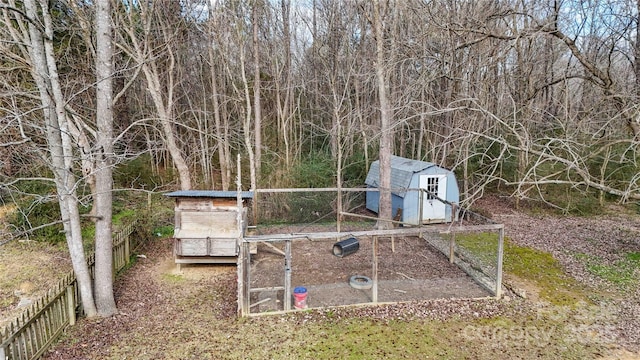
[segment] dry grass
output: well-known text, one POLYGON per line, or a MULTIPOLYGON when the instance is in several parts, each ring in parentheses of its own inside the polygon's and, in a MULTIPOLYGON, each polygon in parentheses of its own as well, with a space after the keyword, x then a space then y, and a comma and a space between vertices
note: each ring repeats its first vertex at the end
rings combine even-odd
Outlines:
POLYGON ((7 232, 9 227, 7 219, 15 209, 15 205, 0 206, 0 330, 24 311, 23 305, 41 297, 58 284, 62 277, 72 271, 72 267, 66 243, 53 244, 25 239, 10 239, 7 232))
POLYGON ((21 298, 28 299, 35 299, 45 294, 47 290, 56 285, 63 275, 72 269, 66 248, 62 245, 54 245, 30 241, 21 241, 15 240, 0 246, 0 329, 24 310, 18 307, 21 298))

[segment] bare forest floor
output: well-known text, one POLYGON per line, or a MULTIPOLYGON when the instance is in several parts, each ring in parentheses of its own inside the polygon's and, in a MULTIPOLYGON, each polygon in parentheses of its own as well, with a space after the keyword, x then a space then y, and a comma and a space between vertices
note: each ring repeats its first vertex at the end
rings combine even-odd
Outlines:
POLYGON ((510 289, 526 298, 510 293, 502 300, 439 299, 408 302, 392 305, 322 309, 245 319, 236 319, 236 266, 188 266, 178 273, 173 262, 170 239, 158 240, 148 246, 134 266, 117 280, 116 293, 120 314, 111 318, 83 320, 68 330, 62 340, 46 355, 47 359, 279 359, 301 358, 326 359, 346 358, 361 359, 384 358, 513 359, 640 359, 640 258, 640 216, 617 209, 596 217, 560 217, 516 210, 508 199, 489 197, 476 204, 488 215, 506 225, 506 234, 513 246, 525 246, 550 253, 567 275, 567 284, 536 282, 538 274, 509 273, 510 263, 520 261, 507 251, 505 257, 506 281, 510 289), (578 302, 553 304, 553 290, 574 291, 578 302))

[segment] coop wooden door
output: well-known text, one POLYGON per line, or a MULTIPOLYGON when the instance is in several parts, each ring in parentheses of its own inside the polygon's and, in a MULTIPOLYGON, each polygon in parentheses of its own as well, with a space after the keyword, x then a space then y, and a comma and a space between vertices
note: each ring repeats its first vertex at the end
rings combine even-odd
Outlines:
POLYGON ((428 222, 431 220, 445 220, 445 204, 436 198, 446 199, 446 194, 447 180, 446 175, 420 175, 420 188, 427 190, 423 193, 422 216, 422 220, 428 222))

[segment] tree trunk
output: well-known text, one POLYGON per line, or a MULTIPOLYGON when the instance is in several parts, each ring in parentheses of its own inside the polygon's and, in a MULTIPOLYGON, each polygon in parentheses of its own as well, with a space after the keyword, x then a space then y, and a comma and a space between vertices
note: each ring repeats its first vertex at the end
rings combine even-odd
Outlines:
MULTIPOLYGON (((183 190, 191 190, 191 185, 190 170, 182 154, 175 137, 172 120, 172 97, 168 96, 166 103, 163 101, 159 77, 157 72, 152 69, 146 63, 142 65, 149 86, 148 89, 157 111, 165 143, 178 172, 180 181, 180 188, 183 190)), ((172 77, 172 70, 170 70, 170 77, 172 77)))
MULTIPOLYGON (((635 86, 635 103, 640 105, 640 20, 637 15, 635 18, 635 41, 633 44, 634 64, 635 86)), ((640 142, 640 111, 636 110, 629 120, 629 124, 635 140, 640 142)), ((639 14, 640 10, 640 0, 636 0, 636 14, 639 14)))
POLYGON ((92 283, 83 247, 77 197, 75 190, 75 177, 73 173, 72 151, 68 133, 61 90, 59 86, 57 68, 53 55, 53 30, 47 1, 40 2, 41 11, 38 11, 35 0, 26 0, 24 3, 27 15, 30 19, 38 19, 38 14, 41 13, 45 29, 44 37, 34 22, 29 22, 28 27, 30 42, 31 71, 39 90, 47 131, 47 144, 50 155, 50 167, 54 175, 63 224, 73 268, 77 279, 84 311, 87 316, 91 317, 97 315, 92 290, 92 283))
POLYGON ((254 123, 255 162, 255 177, 260 179, 261 173, 261 159, 262 137, 262 116, 261 97, 260 93, 261 89, 260 68, 260 51, 258 39, 258 1, 254 0, 252 15, 253 25, 254 75, 254 112, 255 116, 254 123))
POLYGON ((376 57, 375 68, 380 108, 380 152, 379 157, 380 165, 380 193, 379 212, 378 229, 388 229, 392 227, 391 218, 392 220, 391 185, 391 173, 390 162, 391 158, 392 130, 390 126, 392 116, 388 97, 389 91, 386 82, 384 64, 384 35, 382 21, 380 11, 380 0, 376 0, 373 5, 374 17, 373 23, 376 40, 376 57))
POLYGON ((95 178, 96 192, 94 196, 94 206, 96 218, 95 227, 95 297, 98 314, 105 317, 118 313, 113 292, 113 251, 112 228, 112 200, 113 180, 112 167, 114 163, 113 158, 113 98, 112 85, 113 61, 112 32, 110 10, 110 0, 97 0, 96 5, 96 76, 97 80, 96 97, 97 107, 96 111, 97 129, 96 144, 93 148, 96 163, 95 178))
POLYGON ((279 82, 280 78, 276 83, 277 89, 276 93, 278 110, 279 123, 284 146, 285 165, 288 169, 291 165, 293 156, 290 147, 292 128, 290 119, 293 117, 292 96, 292 64, 291 48, 290 15, 290 0, 281 0, 281 7, 283 26, 283 32, 284 68, 282 72, 285 76, 284 87, 284 102, 281 101, 281 94, 279 82))
POLYGON ((161 131, 164 137, 164 143, 178 172, 181 190, 190 190, 192 186, 191 181, 191 172, 176 139, 173 114, 174 110, 175 72, 175 63, 176 59, 173 46, 175 41, 172 37, 172 28, 175 24, 160 22, 161 38, 157 40, 162 44, 158 50, 153 42, 155 33, 151 28, 151 19, 160 12, 166 10, 161 6, 153 7, 153 3, 141 3, 144 9, 140 12, 142 19, 134 17, 133 12, 127 13, 128 17, 119 20, 125 41, 118 43, 119 47, 140 66, 147 82, 147 90, 151 98, 159 119, 161 131), (140 20, 142 20, 144 28, 140 29, 140 20), (166 79, 161 75, 166 72, 166 79))
POLYGON ((244 119, 243 123, 244 141, 249 160, 249 164, 251 188, 252 190, 256 189, 256 173, 255 156, 253 147, 255 143, 252 142, 251 135, 252 130, 251 123, 251 114, 252 114, 250 93, 246 70, 246 58, 244 48, 241 46, 239 50, 240 70, 241 74, 246 106, 244 119))
POLYGON ((222 125, 220 104, 219 99, 220 96, 217 83, 217 73, 214 60, 213 46, 209 46, 209 61, 212 92, 212 100, 214 120, 216 132, 216 137, 221 177, 222 189, 226 191, 230 189, 231 180, 229 146, 228 138, 226 135, 228 129, 222 125))

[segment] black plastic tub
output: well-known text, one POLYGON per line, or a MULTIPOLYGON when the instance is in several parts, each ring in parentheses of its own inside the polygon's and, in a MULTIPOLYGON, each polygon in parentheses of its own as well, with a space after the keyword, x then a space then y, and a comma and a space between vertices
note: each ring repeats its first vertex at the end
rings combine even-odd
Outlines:
POLYGON ((359 250, 359 243, 358 239, 352 237, 338 242, 333 245, 333 255, 338 257, 342 257, 347 256, 354 253, 359 250))

